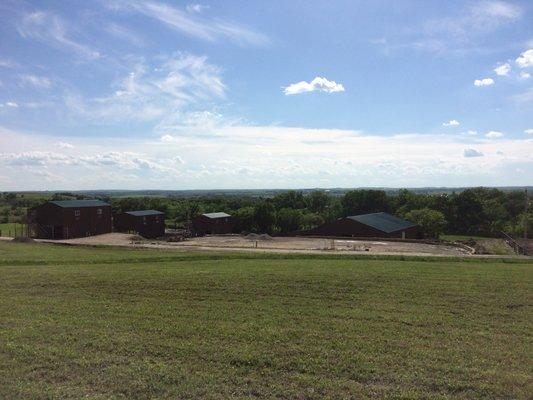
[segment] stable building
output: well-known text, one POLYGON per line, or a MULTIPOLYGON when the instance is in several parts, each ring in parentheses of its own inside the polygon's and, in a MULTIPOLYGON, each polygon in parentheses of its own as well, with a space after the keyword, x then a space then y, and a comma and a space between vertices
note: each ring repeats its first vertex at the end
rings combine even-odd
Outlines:
POLYGON ((165 214, 162 212, 154 210, 141 210, 137 211, 130 211, 118 214, 115 215, 113 219, 114 227, 116 231, 121 232, 136 233, 146 238, 155 238, 164 236, 165 232, 165 214))
POLYGON ((110 204, 99 200, 67 200, 65 201, 50 201, 35 208, 32 212, 32 223, 35 234, 38 238, 49 239, 67 239, 98 235, 112 232, 112 214, 110 204))
POLYGON ((358 237, 393 238, 412 239, 417 239, 421 238, 420 226, 408 221, 387 213, 382 212, 375 213, 343 217, 305 232, 306 235, 319 236, 335 236, 358 237))
POLYGON ((233 231, 235 224, 235 219, 230 215, 226 213, 222 212, 216 212, 214 213, 208 213, 199 215, 193 219, 192 223, 194 232, 197 234, 225 234, 230 233, 233 231))

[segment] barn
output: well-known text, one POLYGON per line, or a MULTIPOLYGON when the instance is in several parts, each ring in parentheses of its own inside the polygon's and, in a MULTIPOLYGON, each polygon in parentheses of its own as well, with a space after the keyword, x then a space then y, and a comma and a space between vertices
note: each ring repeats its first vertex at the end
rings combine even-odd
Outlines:
POLYGON ((343 217, 305 232, 306 235, 321 236, 337 236, 360 237, 406 238, 413 239, 421 238, 420 227, 412 222, 405 220, 384 212, 375 213, 343 217))
POLYGON ((113 222, 115 230, 119 232, 134 232, 144 237, 149 238, 162 237, 165 233, 165 214, 162 212, 154 210, 141 210, 137 211, 130 211, 114 215, 113 222))
POLYGON ((53 239, 66 239, 90 236, 108 233, 112 232, 112 218, 111 207, 108 203, 98 200, 68 200, 64 201, 49 201, 35 208, 32 213, 33 227, 35 233, 38 238, 53 239))
POLYGON ((226 213, 222 212, 217 212, 213 213, 208 213, 199 215, 193 219, 192 223, 194 232, 198 234, 224 234, 231 233, 235 225, 235 219, 230 215, 226 213))

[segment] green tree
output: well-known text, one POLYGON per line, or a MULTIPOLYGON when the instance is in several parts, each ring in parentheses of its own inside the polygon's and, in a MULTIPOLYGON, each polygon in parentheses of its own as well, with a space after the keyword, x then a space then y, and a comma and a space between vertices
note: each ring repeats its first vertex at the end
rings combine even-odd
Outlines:
POLYGON ((264 201, 256 206, 254 216, 255 222, 259 231, 262 232, 272 232, 272 229, 275 222, 275 208, 270 202, 264 201))
POLYGON ((431 238, 438 238, 441 233, 446 225, 446 220, 444 216, 441 212, 433 210, 426 208, 422 209, 416 210, 411 211, 405 215, 408 220, 417 224, 421 227, 425 236, 431 238))
POLYGON ((290 208, 282 208, 277 212, 276 217, 276 223, 281 233, 285 234, 289 233, 294 232, 300 229, 300 223, 302 215, 300 211, 290 208))
POLYGON ((306 197, 307 207, 309 210, 315 213, 321 213, 325 211, 329 203, 329 196, 323 191, 313 191, 306 197))
POLYGON ((385 212, 389 210, 389 201, 385 192, 378 190, 355 190, 346 193, 341 201, 344 216, 354 215, 377 212, 385 212))
POLYGON ((307 213, 302 215, 301 219, 300 224, 302 230, 308 230, 316 227, 322 225, 325 221, 323 217, 319 214, 315 213, 307 213))
POLYGON ((248 232, 253 231, 257 229, 255 222, 255 211, 254 207, 243 207, 234 212, 233 215, 236 219, 235 232, 239 233, 242 232, 248 232))

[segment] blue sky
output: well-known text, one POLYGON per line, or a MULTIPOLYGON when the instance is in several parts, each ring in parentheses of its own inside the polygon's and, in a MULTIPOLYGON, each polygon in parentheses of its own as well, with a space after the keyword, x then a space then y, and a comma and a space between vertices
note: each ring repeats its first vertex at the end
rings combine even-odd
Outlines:
POLYGON ((495 185, 533 185, 533 4, 529 1, 293 1, 211 1, 197 2, 152 0, 52 1, 42 2, 3 0, 0 9, 0 190, 45 189, 143 189, 275 188, 387 186, 392 187, 495 185))

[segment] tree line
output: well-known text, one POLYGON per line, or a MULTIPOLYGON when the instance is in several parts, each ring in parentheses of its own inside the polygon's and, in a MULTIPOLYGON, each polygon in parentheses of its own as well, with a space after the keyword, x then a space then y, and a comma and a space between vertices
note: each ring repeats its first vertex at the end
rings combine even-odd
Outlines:
MULTIPOLYGON (((223 211, 237 218, 236 232, 262 232, 286 234, 310 229, 341 217, 376 212, 387 212, 409 220, 422 226, 427 237, 436 237, 443 233, 479 236, 500 237, 502 231, 514 236, 521 236, 526 222, 529 227, 528 232, 533 232, 533 212, 525 212, 525 195, 523 191, 505 191, 489 188, 471 188, 457 193, 429 194, 417 193, 403 189, 393 194, 380 190, 353 190, 341 195, 331 195, 326 191, 315 191, 305 194, 299 191, 286 191, 271 197, 261 197, 237 195, 199 196, 186 198, 180 197, 105 197, 101 199, 111 203, 114 213, 145 209, 154 209, 165 212, 167 227, 183 228, 195 216, 202 213, 223 211)), ((22 222, 27 209, 42 203, 44 199, 37 196, 27 196, 4 192, 0 198, 0 222, 22 222)), ((84 195, 63 192, 53 195, 50 199, 82 199, 84 195)))

